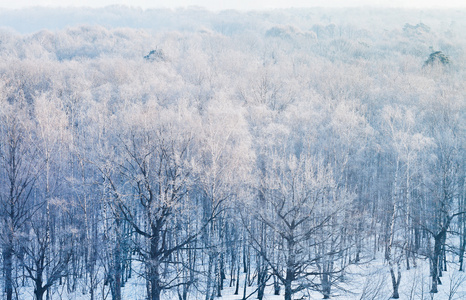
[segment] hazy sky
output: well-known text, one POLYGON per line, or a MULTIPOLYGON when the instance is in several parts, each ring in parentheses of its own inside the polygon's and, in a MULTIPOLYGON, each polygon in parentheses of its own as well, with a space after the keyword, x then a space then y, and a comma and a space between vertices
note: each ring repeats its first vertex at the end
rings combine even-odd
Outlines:
POLYGON ((192 6, 201 6, 211 10, 234 9, 244 10, 249 9, 264 9, 294 7, 325 6, 355 6, 362 5, 400 7, 466 7, 466 0, 117 0, 119 1, 111 0, 0 0, 0 7, 7 8, 21 8, 35 6, 62 7, 71 6, 77 6, 100 7, 111 5, 120 4, 130 6, 146 8, 158 8, 163 7, 168 8, 172 8, 192 6))

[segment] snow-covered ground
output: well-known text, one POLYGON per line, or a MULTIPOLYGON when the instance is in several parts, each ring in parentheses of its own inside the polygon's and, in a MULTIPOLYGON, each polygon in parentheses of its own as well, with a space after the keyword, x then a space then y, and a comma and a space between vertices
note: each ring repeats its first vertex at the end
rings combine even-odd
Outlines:
MULTIPOLYGON (((401 299, 418 300, 431 299, 443 300, 446 299, 451 300, 455 299, 459 300, 466 299, 466 273, 457 271, 457 266, 453 264, 449 264, 449 270, 443 273, 442 281, 442 285, 439 285, 439 292, 435 294, 429 293, 430 289, 431 279, 429 275, 429 265, 427 260, 418 260, 418 265, 408 270, 403 270, 399 292, 401 299)), ((370 263, 358 266, 351 266, 348 270, 345 282, 341 286, 342 289, 333 289, 332 299, 345 300, 375 300, 390 299, 392 294, 392 288, 390 275, 388 265, 384 264, 382 260, 376 260, 370 263)), ((314 291, 308 291, 301 294, 296 294, 293 299, 322 299, 322 295, 318 292, 314 291)), ((241 300, 243 295, 233 295, 235 288, 226 288, 221 299, 226 300, 241 300)), ((276 300, 283 299, 283 288, 282 295, 278 296, 273 295, 272 287, 268 287, 264 300, 276 300)), ((248 294, 256 289, 254 286, 248 288, 248 294)), ((255 299, 257 295, 253 295, 249 299, 255 299)), ((194 296, 192 299, 201 299, 194 296)))
MULTIPOLYGON (((448 271, 443 273, 442 280, 438 293, 434 294, 429 293, 431 282, 428 260, 418 259, 416 266, 407 271, 403 266, 400 288, 400 299, 417 300, 431 299, 442 300, 459 300, 466 299, 466 272, 459 272, 456 264, 452 263, 448 264, 448 271)), ((344 282, 339 284, 339 288, 332 288, 332 299, 343 300, 377 300, 390 299, 392 294, 392 285, 388 265, 384 263, 382 259, 377 259, 368 263, 350 266, 347 270, 344 282)), ((144 300, 146 287, 145 282, 141 277, 133 276, 122 289, 122 299, 144 300)), ((69 294, 65 285, 54 285, 52 299, 75 300, 90 299, 90 295, 80 290, 69 294)), ((234 295, 235 287, 228 287, 228 280, 225 281, 225 288, 222 292, 221 300, 243 300, 244 276, 240 283, 240 295, 234 295)), ((306 291, 294 295, 294 299, 322 299, 322 295, 316 291, 306 291)), ((104 299, 111 299, 109 287, 100 284, 95 296, 95 300, 104 299)), ((32 286, 29 282, 29 286, 18 289, 19 299, 34 299, 32 286)), ((279 296, 273 295, 273 289, 271 285, 267 287, 264 299, 269 300, 276 300, 283 299, 283 287, 279 296)), ((193 300, 204 299, 205 295, 200 291, 194 291, 188 298, 193 300)), ((165 293, 162 299, 170 300, 179 298, 175 293, 165 293)), ((246 294, 249 295, 256 290, 256 285, 247 287, 246 294)), ((253 293, 248 299, 256 299, 257 294, 253 293)))

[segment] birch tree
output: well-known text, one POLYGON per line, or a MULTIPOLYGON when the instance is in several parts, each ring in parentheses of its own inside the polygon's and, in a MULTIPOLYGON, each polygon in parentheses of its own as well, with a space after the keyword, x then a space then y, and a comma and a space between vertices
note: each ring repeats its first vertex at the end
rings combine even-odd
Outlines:
POLYGON ((3 270, 5 278, 5 291, 7 300, 12 300, 16 281, 13 274, 15 263, 14 255, 17 249, 19 238, 25 228, 24 224, 33 217, 36 209, 33 204, 31 194, 37 181, 38 175, 43 167, 38 158, 38 150, 34 145, 30 134, 32 127, 31 121, 28 115, 28 107, 20 95, 12 104, 4 98, 0 98, 0 203, 0 214, 2 218, 2 234, 1 239, 3 262, 3 270))

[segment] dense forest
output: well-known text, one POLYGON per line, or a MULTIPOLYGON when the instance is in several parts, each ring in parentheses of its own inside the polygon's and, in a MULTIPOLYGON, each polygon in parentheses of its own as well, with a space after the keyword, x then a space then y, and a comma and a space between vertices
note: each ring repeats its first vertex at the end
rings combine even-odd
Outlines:
MULTIPOLYGON (((86 9, 41 11, 64 20, 74 12, 73 20, 85 20, 101 14, 101 23, 22 33, 4 27, 0 32, 0 195, 1 299, 180 299, 346 299, 455 299, 466 276, 450 278, 445 286, 445 272, 463 271, 466 242, 466 149, 466 23, 464 10, 299 9, 247 12, 226 11, 215 13, 199 9, 142 11, 114 6, 107 11, 86 9), (377 266, 380 272, 362 273, 377 266)), ((4 25, 21 15, 26 25, 37 21, 31 10, 2 12, 4 25)))

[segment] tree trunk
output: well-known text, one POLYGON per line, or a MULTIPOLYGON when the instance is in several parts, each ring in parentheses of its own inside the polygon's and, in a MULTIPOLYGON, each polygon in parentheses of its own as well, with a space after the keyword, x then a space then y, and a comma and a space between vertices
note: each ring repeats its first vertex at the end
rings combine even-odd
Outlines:
POLYGON ((121 223, 121 219, 118 217, 116 217, 116 243, 113 249, 112 279, 111 283, 112 299, 115 300, 122 300, 121 293, 121 285, 122 287, 121 281, 122 267, 121 246, 120 242, 121 240, 120 231, 121 223))
POLYGON ((284 299, 287 300, 292 300, 292 270, 287 269, 285 283, 284 281, 285 288, 285 292, 284 299))
POLYGON ((273 276, 274 280, 274 285, 273 283, 274 289, 274 295, 280 295, 280 283, 276 276, 275 275, 273 276))
POLYGON ((159 231, 157 226, 152 225, 152 235, 150 239, 150 265, 149 269, 150 275, 149 273, 150 283, 150 300, 160 300, 161 288, 160 284, 159 263, 159 254, 158 250, 159 244, 158 245, 159 239, 159 231))
POLYGON ((205 296, 205 300, 209 300, 210 299, 211 291, 212 276, 213 260, 212 254, 209 253, 208 256, 209 256, 208 261, 209 261, 208 264, 207 281, 206 292, 205 296))
POLYGON ((247 296, 246 295, 247 291, 248 279, 250 271, 249 272, 250 268, 249 264, 246 264, 247 267, 244 281, 243 298, 241 299, 245 300, 248 298, 246 298, 247 296))
POLYGON ((12 300, 13 291, 12 262, 13 264, 12 258, 13 260, 13 250, 11 246, 12 245, 6 245, 6 246, 3 252, 4 268, 5 284, 6 300, 12 300))
POLYGON ((225 268, 224 254, 223 251, 220 255, 220 289, 223 290, 224 286, 224 280, 226 279, 225 268))
POLYGON ((293 291, 292 290, 292 284, 295 279, 295 275, 294 270, 296 258, 295 255, 295 242, 293 234, 289 234, 291 235, 288 238, 287 242, 288 250, 287 248, 288 256, 286 263, 286 275, 284 284, 285 288, 285 292, 284 299, 287 300, 291 300, 292 298, 293 291))
POLYGON ((330 298, 331 286, 328 273, 324 271, 324 274, 322 274, 322 289, 323 299, 328 299, 330 298))
POLYGON ((248 269, 247 263, 246 248, 246 243, 243 243, 243 273, 247 273, 248 269))
POLYGON ((392 250, 394 242, 395 234, 395 229, 396 217, 398 214, 398 208, 397 189, 398 173, 399 161, 397 160, 396 164, 396 168, 394 182, 393 208, 390 224, 390 232, 389 241, 386 252, 386 258, 388 262, 391 276, 393 291, 392 298, 397 299, 399 298, 399 294, 398 290, 401 278, 401 273, 399 262, 397 259, 397 268, 398 278, 396 278, 394 267, 394 259, 392 256, 392 250))
MULTIPOLYGON (((221 292, 222 278, 219 263, 218 257, 215 261, 216 261, 215 266, 215 274, 216 278, 215 283, 216 294, 218 298, 222 297, 221 292)), ((214 298, 213 296, 212 298, 214 298)))
POLYGON ((257 299, 262 300, 264 296, 265 290, 266 285, 267 273, 266 269, 262 266, 260 266, 258 270, 258 286, 257 299))
POLYGON ((43 284, 43 273, 44 271, 43 267, 37 266, 36 277, 34 280, 35 287, 34 292, 34 293, 36 300, 42 300, 44 294, 47 289, 47 287, 44 287, 43 284))
POLYGON ((35 299, 38 300, 42 300, 44 294, 47 289, 42 287, 40 288, 38 288, 34 289, 35 299))
POLYGON ((391 264, 390 262, 390 271, 393 289, 393 293, 391 298, 395 299, 399 299, 399 286, 401 278, 401 272, 400 267, 398 262, 397 267, 398 278, 396 278, 392 262, 391 264))
MULTIPOLYGON (((121 269, 121 250, 118 241, 116 247, 115 245, 114 254, 113 270, 112 291, 112 296, 113 300, 121 300, 121 269)), ((119 239, 119 237, 116 238, 119 239)))
POLYGON ((160 300, 161 289, 160 288, 158 284, 158 280, 154 278, 151 278, 151 292, 150 299, 153 300, 160 300))
POLYGON ((431 293, 437 293, 438 291, 439 275, 439 267, 441 253, 442 247, 442 242, 444 238, 443 236, 446 235, 446 231, 442 229, 440 233, 435 236, 434 237, 434 251, 432 255, 432 280, 431 293))
POLYGON ((460 249, 459 254, 459 271, 463 271, 464 270, 463 267, 464 257, 466 245, 466 239, 464 235, 463 235, 461 239, 460 249))
POLYGON ((240 261, 238 261, 238 263, 236 271, 237 272, 236 275, 236 284, 235 291, 234 295, 238 295, 239 293, 240 277, 240 269, 241 269, 240 265, 240 261))

